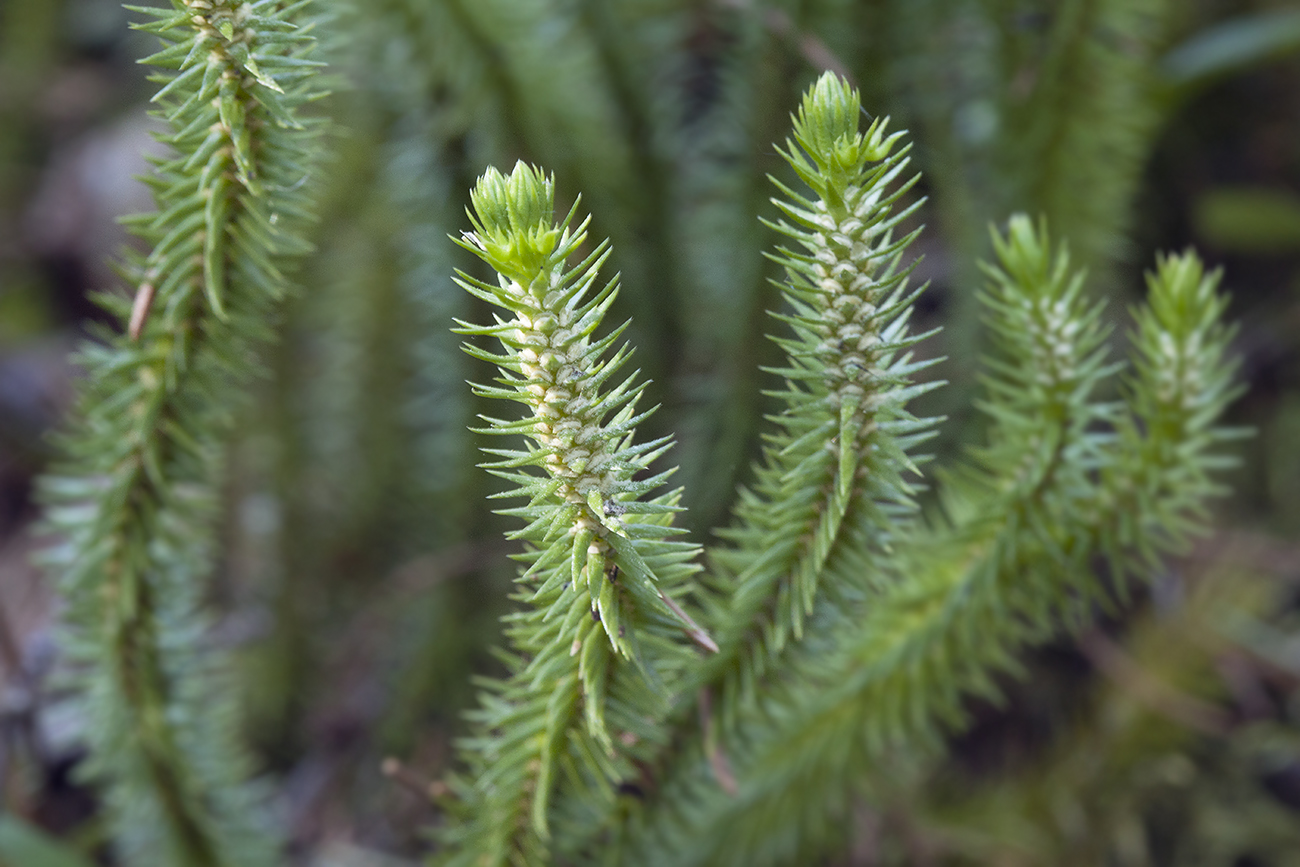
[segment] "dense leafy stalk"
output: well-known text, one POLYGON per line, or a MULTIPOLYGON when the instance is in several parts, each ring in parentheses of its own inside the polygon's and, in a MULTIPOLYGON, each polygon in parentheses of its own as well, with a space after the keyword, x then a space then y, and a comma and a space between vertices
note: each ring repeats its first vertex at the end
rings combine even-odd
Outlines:
POLYGON ((1100 279, 1110 274, 1113 264, 1131 257, 1126 240, 1132 217, 1129 204, 1154 140, 1160 118, 1156 63, 1175 4, 1165 0, 1069 0, 1044 6, 1047 20, 1040 29, 1002 25, 1006 48, 1015 60, 1004 62, 1002 75, 1011 80, 1032 68, 1035 79, 1031 87, 1006 87, 997 110, 1002 114, 995 147, 988 150, 1006 206, 1043 213, 1060 237, 1069 238, 1078 262, 1100 279))
POLYGON ((158 161, 151 183, 160 211, 132 219, 131 227, 152 249, 127 263, 138 290, 133 303, 115 296, 103 299, 127 333, 102 332, 80 355, 88 377, 81 391, 77 423, 63 439, 69 458, 45 484, 52 524, 64 541, 51 555, 67 599, 68 646, 85 706, 91 777, 104 787, 124 862, 209 867, 253 867, 274 862, 276 845, 255 791, 244 783, 251 768, 234 743, 234 718, 223 687, 223 657, 211 643, 200 604, 211 558, 210 537, 222 444, 278 302, 288 290, 284 268, 308 248, 300 231, 311 210, 306 187, 315 157, 313 124, 300 116, 301 105, 317 96, 303 4, 173 1, 170 9, 139 8, 166 46, 145 61, 165 71, 156 100, 172 131, 163 138, 174 154, 158 161))
POLYGON ((919 229, 894 240, 893 229, 917 209, 919 201, 894 213, 893 206, 917 179, 895 183, 907 167, 906 148, 894 149, 902 134, 885 135, 885 120, 859 132, 860 104, 856 90, 829 72, 806 94, 783 156, 814 194, 811 199, 775 181, 786 198, 773 200, 788 219, 772 226, 798 244, 798 250, 781 249, 778 258, 788 272, 784 295, 793 312, 776 316, 793 327, 794 338, 773 338, 788 353, 787 365, 773 371, 785 377, 785 411, 773 419, 780 428, 768 437, 764 462, 751 489, 741 492, 733 527, 722 534, 732 544, 711 552, 712 576, 724 604, 715 616, 723 650, 707 673, 722 684, 725 717, 734 718, 738 693, 749 693, 790 639, 800 639, 823 579, 860 584, 866 576, 852 565, 839 573, 831 566, 846 543, 860 552, 888 547, 891 525, 910 509, 912 488, 902 475, 914 467, 907 454, 929 423, 909 416, 904 403, 935 384, 911 385, 910 376, 923 367, 905 351, 921 338, 906 330, 911 306, 920 290, 907 287, 908 267, 899 266, 919 229))
MULTIPOLYGON (((1086 268, 1095 289, 1112 286, 1117 263, 1129 264, 1133 251, 1126 246, 1134 193, 1161 121, 1157 58, 1177 4, 1159 0, 916 0, 890 5, 899 58, 895 69, 908 88, 917 128, 925 135, 928 171, 935 182, 939 221, 957 252, 951 318, 945 337, 950 353, 968 356, 976 351, 978 309, 972 290, 980 279, 974 261, 986 251, 984 226, 1017 211, 1045 216, 1059 237, 1069 238, 1076 263, 1086 268)), ((968 385, 960 368, 951 377, 962 388, 968 385)))
POLYGON ((1235 329, 1222 321, 1229 300, 1217 291, 1221 273, 1206 273, 1199 259, 1192 253, 1159 257, 1156 271, 1147 275, 1148 301, 1136 314, 1134 371, 1125 384, 1132 413, 1119 424, 1121 456, 1109 469, 1098 496, 1099 526, 1105 549, 1118 569, 1125 551, 1134 550, 1150 565, 1160 554, 1180 548, 1207 521, 1206 500, 1225 492, 1210 474, 1235 465, 1235 458, 1214 453, 1222 441, 1243 435, 1242 431, 1222 428, 1217 422, 1225 406, 1240 393, 1235 363, 1228 355, 1228 346, 1235 329))
POLYGON ((462 746, 472 774, 456 787, 469 821, 449 832, 449 864, 545 864, 552 823, 552 796, 559 787, 599 806, 612 802, 614 782, 628 773, 627 749, 662 737, 651 724, 664 713, 668 687, 690 656, 682 646, 682 629, 703 646, 716 649, 673 598, 686 590, 696 547, 670 540, 677 493, 648 497, 672 471, 640 477, 669 444, 664 439, 634 443, 634 428, 649 415, 634 408, 643 387, 630 377, 611 384, 630 353, 625 346, 611 352, 623 329, 595 337, 616 292, 616 282, 596 284, 609 244, 600 244, 574 268, 567 261, 586 241, 585 223, 574 226, 575 207, 562 222, 554 222, 554 181, 520 162, 509 176, 490 168, 472 192, 474 230, 458 241, 498 272, 495 286, 461 272, 459 282, 468 292, 504 310, 509 317, 484 327, 461 324, 460 333, 498 337, 501 354, 466 344, 466 351, 501 368, 497 386, 475 386, 480 395, 523 403, 528 413, 518 420, 491 419, 482 433, 527 437, 524 449, 485 449, 499 459, 485 466, 514 485, 504 496, 525 497, 528 505, 504 510, 529 522, 510 536, 526 541, 518 598, 530 607, 509 618, 508 678, 489 684, 474 719, 479 731, 462 746))

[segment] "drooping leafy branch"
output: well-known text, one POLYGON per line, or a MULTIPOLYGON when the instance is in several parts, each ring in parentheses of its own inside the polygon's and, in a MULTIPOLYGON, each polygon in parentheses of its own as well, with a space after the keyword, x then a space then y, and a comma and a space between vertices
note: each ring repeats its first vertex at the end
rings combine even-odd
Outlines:
POLYGON ((104 788, 124 862, 204 867, 244 867, 275 863, 277 834, 269 828, 259 792, 246 783, 252 767, 238 747, 222 652, 212 644, 202 603, 213 554, 210 544, 223 441, 241 402, 241 387, 257 369, 256 349, 270 337, 277 305, 290 289, 284 270, 308 249, 302 230, 312 214, 309 179, 317 157, 316 132, 321 122, 303 117, 302 106, 319 97, 307 3, 172 0, 171 8, 132 7, 151 20, 140 28, 160 36, 165 48, 148 58, 163 85, 154 98, 170 130, 162 139, 172 150, 149 179, 159 212, 132 218, 130 227, 151 249, 128 259, 125 269, 137 286, 134 301, 111 294, 101 299, 126 333, 100 329, 79 356, 87 377, 80 394, 78 425, 62 439, 68 458, 44 484, 51 522, 63 541, 49 556, 68 602, 67 649, 76 669, 91 750, 87 774, 104 788))

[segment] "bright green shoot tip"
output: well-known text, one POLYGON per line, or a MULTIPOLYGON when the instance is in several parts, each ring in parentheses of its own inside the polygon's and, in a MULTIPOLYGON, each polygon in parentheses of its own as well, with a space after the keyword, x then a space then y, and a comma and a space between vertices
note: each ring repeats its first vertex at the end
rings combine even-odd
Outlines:
POLYGON ((850 182, 853 175, 866 163, 880 161, 888 156, 901 132, 885 137, 886 119, 875 121, 865 133, 858 132, 861 109, 860 97, 856 89, 834 73, 826 72, 804 96, 798 115, 792 116, 794 137, 822 173, 830 174, 842 183, 850 182))
POLYGON ((542 271, 555 250, 564 227, 554 225, 554 178, 520 160, 508 176, 490 166, 479 179, 471 193, 472 211, 467 212, 476 232, 465 238, 479 249, 492 267, 508 278, 523 282, 542 271))

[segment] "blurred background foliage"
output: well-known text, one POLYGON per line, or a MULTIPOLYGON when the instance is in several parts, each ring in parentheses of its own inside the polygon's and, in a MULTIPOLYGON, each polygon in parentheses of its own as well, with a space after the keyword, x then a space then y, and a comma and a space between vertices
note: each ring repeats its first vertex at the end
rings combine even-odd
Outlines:
MULTIPOLYGON (((946 327, 923 351, 948 356, 933 374, 953 384, 925 399, 949 416, 940 452, 980 422, 967 410, 980 340, 974 298, 990 226, 1018 209, 1047 215, 1119 326, 1155 251, 1193 245, 1227 272, 1246 392, 1231 415, 1253 429, 1211 537, 1096 631, 1035 653, 1005 706, 975 707, 976 726, 954 741, 948 761, 887 784, 891 797, 860 808, 846 864, 1300 865, 1300 5, 1282 0, 343 0, 318 0, 334 17, 320 35, 332 66, 333 157, 316 183, 323 203, 316 244, 249 413, 230 446, 220 562, 209 593, 223 623, 215 639, 236 648, 248 739, 275 785, 297 864, 412 864, 438 814, 430 801, 471 694, 469 673, 487 671, 511 572, 468 425, 481 410, 463 381, 485 376, 448 331, 453 316, 483 322, 485 314, 449 281, 452 267, 475 268, 446 237, 462 230, 468 188, 485 166, 527 159, 555 171, 564 207, 580 190, 625 282, 618 304, 659 411, 651 434, 674 432, 696 538, 721 523, 754 443, 763 408, 773 268, 765 259, 768 182, 798 94, 822 68, 845 73, 862 89, 864 106, 913 131, 922 179, 924 324, 946 327)), ((80 721, 61 711, 56 610, 28 557, 39 547, 31 489, 70 397, 69 350, 95 312, 91 293, 123 290, 108 264, 125 239, 112 219, 151 207, 139 175, 154 144, 145 105, 151 90, 133 61, 151 49, 113 0, 0 0, 0 826, 0 865, 75 867, 102 855, 94 796, 76 785, 80 721)))

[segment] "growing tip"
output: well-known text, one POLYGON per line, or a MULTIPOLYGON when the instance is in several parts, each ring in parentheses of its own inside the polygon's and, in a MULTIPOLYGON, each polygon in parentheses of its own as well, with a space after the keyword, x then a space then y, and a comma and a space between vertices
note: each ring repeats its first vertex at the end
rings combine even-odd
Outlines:
POLYGON ((508 175, 490 166, 479 179, 471 193, 472 216, 482 255, 497 271, 516 279, 525 278, 543 266, 556 246, 561 231, 554 225, 554 180, 541 169, 519 161, 508 175))
POLYGON ((547 176, 543 170, 519 161, 508 175, 490 166, 479 179, 471 193, 472 206, 484 228, 494 233, 523 232, 552 221, 554 206, 554 176, 547 176))
POLYGON ((804 96, 799 114, 795 121, 796 131, 801 132, 815 148, 828 150, 833 148, 836 142, 845 137, 857 136, 861 105, 859 94, 848 82, 834 72, 824 72, 804 96))
POLYGON ((805 92, 798 114, 793 119, 795 138, 817 166, 818 170, 838 185, 846 183, 869 163, 887 158, 900 134, 886 135, 887 118, 877 119, 864 133, 858 129, 863 114, 859 92, 846 80, 833 72, 826 72, 805 92))

